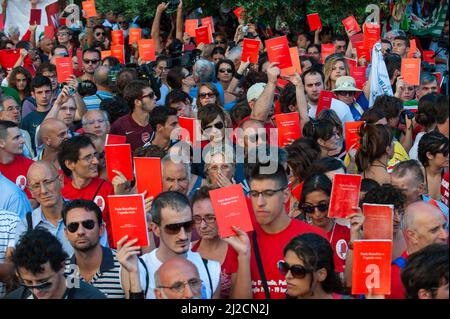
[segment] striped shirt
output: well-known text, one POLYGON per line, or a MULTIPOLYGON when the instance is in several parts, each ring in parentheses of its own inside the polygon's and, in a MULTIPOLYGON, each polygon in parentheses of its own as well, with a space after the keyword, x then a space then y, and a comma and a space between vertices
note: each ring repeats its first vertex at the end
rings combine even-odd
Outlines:
MULTIPOLYGON (((0 210, 0 264, 4 264, 6 257, 6 252, 7 248, 13 247, 15 242, 16 227, 19 220, 18 214, 16 213, 3 210, 0 210)), ((0 281, 0 300, 4 296, 5 292, 5 288, 4 284, 0 281)))
MULTIPOLYGON (((108 299, 124 299, 125 295, 120 283, 120 264, 117 259, 116 255, 116 251, 108 248, 102 247, 102 260, 100 268, 89 283, 106 295, 108 299)), ((80 276, 76 261, 75 254, 71 258, 66 260, 65 275, 67 277, 73 277, 69 280, 73 281, 79 278, 84 281, 84 279, 80 276)))
POLYGON ((115 96, 111 93, 106 91, 102 91, 100 90, 94 95, 88 96, 83 98, 83 100, 85 104, 88 111, 91 110, 98 110, 100 107, 101 102, 106 99, 111 99, 115 96))

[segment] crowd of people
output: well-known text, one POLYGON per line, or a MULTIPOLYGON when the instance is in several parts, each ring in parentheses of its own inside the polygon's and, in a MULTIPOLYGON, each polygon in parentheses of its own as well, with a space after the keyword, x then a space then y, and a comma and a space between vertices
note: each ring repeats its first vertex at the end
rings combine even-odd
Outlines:
MULTIPOLYGON (((309 31, 307 23, 287 35, 291 46, 298 48, 302 72, 284 76, 278 62, 270 61, 264 46, 268 34, 242 16, 232 19, 232 24, 216 23, 212 44, 198 43, 184 29, 186 17, 181 0, 174 13, 168 13, 169 2, 159 4, 150 27, 111 12, 83 19, 83 28, 74 30, 65 25, 58 27, 53 38, 36 33, 36 24, 29 27, 30 38, 26 41, 10 30, 0 32, 0 50, 20 50, 20 56, 12 69, 1 67, 0 112, 0 297, 12 299, 183 299, 357 299, 366 298, 409 299, 448 299, 449 115, 448 88, 448 51, 438 39, 416 37, 417 49, 410 53, 410 35, 397 28, 382 33, 378 48, 388 74, 393 94, 379 94, 373 101, 371 79, 376 67, 367 56, 358 56, 350 40, 354 32, 329 33, 324 30, 309 31), (145 198, 150 246, 136 246, 136 238, 112 238, 112 229, 107 196, 137 193, 134 179, 130 182, 119 170, 113 179, 107 174, 105 147, 108 134, 125 136, 134 157, 160 157, 163 193, 145 198), (353 243, 361 239, 364 226, 363 203, 393 205, 391 293, 387 295, 351 295, 353 243), (234 225, 235 236, 221 238, 209 191, 240 184, 245 193, 254 231, 249 233, 234 225), (354 207, 347 219, 330 218, 328 212, 335 174, 361 174, 360 207, 354 207), (301 136, 287 145, 278 145, 274 114, 298 112, 301 136), (423 50, 435 50, 436 73, 423 61, 419 85, 409 85, 402 76, 402 59, 411 57, 423 59, 423 50), (142 27, 142 36, 154 39, 156 61, 144 62, 135 43, 128 44, 129 28, 142 27), (125 65, 112 55, 102 59, 102 53, 111 49, 111 30, 125 31, 125 65), (72 57, 74 75, 66 82, 58 84, 56 66, 58 57, 72 57), (180 137, 180 118, 197 119, 199 136, 189 143, 180 137), (243 39, 260 40, 258 64, 242 61, 243 39), (362 120, 358 145, 345 145, 345 124, 362 120), (359 88, 349 65, 367 66, 366 82, 359 88), (336 102, 320 111, 321 91, 331 91, 336 102), (335 52, 327 57, 321 55, 322 44, 334 44, 335 52), (172 21, 172 29, 167 33, 166 24, 172 21), (199 159, 194 156, 198 150, 203 156, 199 159), (174 160, 180 154, 185 161, 174 160)), ((448 37, 448 14, 441 34, 448 37)), ((4 14, 9 1, 3 0, 4 14)))

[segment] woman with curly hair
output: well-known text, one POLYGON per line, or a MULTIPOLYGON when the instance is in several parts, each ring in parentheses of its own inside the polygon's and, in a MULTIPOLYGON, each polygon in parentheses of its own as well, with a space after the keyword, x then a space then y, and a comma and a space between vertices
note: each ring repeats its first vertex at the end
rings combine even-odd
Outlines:
POLYGON ((19 95, 21 102, 31 95, 31 87, 32 75, 28 70, 23 67, 15 67, 11 72, 8 78, 8 82, 9 86, 17 91, 19 95))

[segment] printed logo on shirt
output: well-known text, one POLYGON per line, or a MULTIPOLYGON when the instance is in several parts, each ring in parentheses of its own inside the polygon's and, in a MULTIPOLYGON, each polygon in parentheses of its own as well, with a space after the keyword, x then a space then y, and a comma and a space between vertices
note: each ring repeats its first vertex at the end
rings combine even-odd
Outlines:
POLYGON ((127 131, 126 130, 125 135, 128 135, 134 133, 134 131, 127 131))
POLYGON ((21 175, 19 175, 16 180, 16 185, 20 187, 23 191, 25 189, 27 182, 27 180, 25 176, 21 175))
POLYGON ((336 244, 336 248, 335 249, 336 253, 340 259, 345 260, 348 249, 348 247, 347 243, 344 239, 340 239, 336 244))
POLYGON ((146 132, 142 133, 141 137, 143 142, 146 143, 150 140, 150 133, 146 132))
POLYGON ((97 195, 94 200, 95 204, 97 204, 97 205, 101 210, 102 211, 104 210, 105 206, 105 201, 103 197, 99 195, 97 195))

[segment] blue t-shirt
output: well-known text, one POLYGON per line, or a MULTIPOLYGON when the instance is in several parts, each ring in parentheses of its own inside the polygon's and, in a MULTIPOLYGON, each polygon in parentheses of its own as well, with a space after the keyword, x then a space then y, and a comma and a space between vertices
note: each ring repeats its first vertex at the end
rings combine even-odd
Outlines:
MULTIPOLYGON (((218 91, 220 99, 221 104, 224 105, 225 98, 224 97, 224 90, 222 86, 219 82, 213 82, 211 83, 215 86, 218 91)), ((190 96, 193 98, 197 98, 198 92, 198 88, 197 86, 193 88, 192 88, 190 92, 190 96)))
POLYGON ((0 210, 4 210, 17 213, 20 219, 25 218, 26 213, 32 211, 31 205, 26 195, 19 187, 4 176, 0 172, 0 190, 1 188, 0 197, 0 210))

